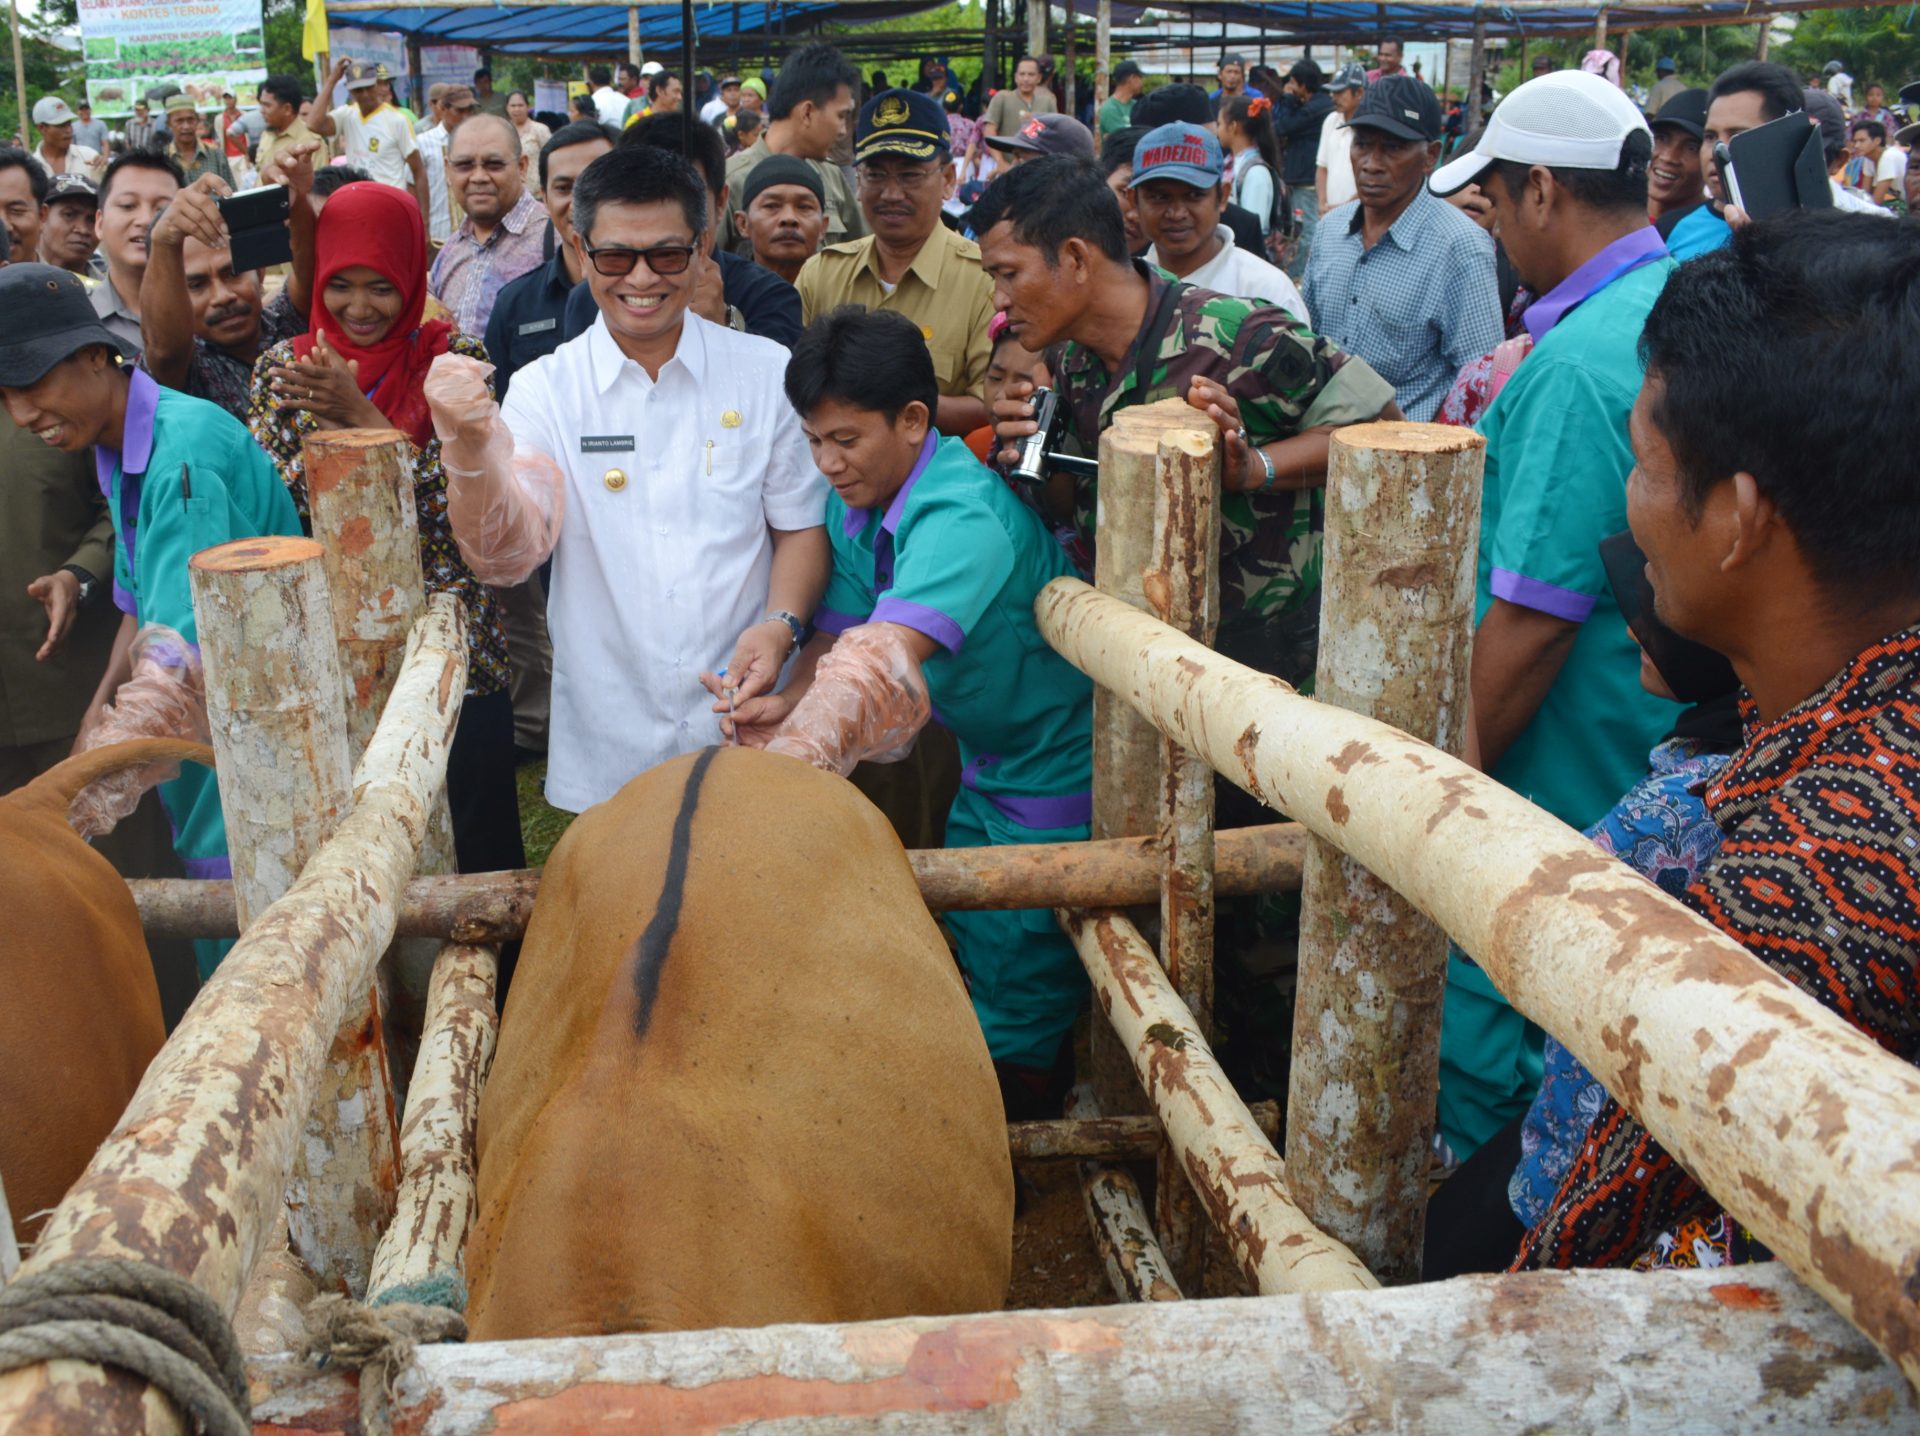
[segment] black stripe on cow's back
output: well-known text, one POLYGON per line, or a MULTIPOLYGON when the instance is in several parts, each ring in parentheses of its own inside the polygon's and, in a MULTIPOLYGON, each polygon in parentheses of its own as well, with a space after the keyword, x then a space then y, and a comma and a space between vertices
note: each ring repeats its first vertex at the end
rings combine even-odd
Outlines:
POLYGON ((667 866, 661 891, 651 919, 636 942, 633 975, 636 999, 634 1034, 637 1039, 646 1036, 663 968, 679 924, 690 852, 690 833, 704 778, 720 748, 708 747, 700 754, 690 770, 672 832, 667 866))

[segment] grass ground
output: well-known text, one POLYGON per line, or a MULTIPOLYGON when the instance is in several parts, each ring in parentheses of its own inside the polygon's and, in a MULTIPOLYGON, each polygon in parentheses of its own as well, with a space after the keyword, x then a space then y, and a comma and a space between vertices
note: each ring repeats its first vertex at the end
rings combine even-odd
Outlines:
POLYGON ((542 866, 575 815, 552 807, 545 802, 543 794, 546 765, 544 760, 520 765, 516 772, 517 793, 527 864, 535 867, 542 866))

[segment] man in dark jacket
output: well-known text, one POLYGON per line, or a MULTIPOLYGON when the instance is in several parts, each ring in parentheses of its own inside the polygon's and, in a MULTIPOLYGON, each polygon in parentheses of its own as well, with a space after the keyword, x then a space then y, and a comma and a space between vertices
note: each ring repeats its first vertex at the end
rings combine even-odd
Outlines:
POLYGON ((1298 240, 1285 269, 1296 281, 1304 274, 1318 215, 1316 160, 1322 128, 1334 107, 1326 89, 1324 72, 1310 59, 1302 59, 1294 64, 1284 84, 1284 94, 1274 113, 1274 130, 1284 149, 1283 178, 1298 240))

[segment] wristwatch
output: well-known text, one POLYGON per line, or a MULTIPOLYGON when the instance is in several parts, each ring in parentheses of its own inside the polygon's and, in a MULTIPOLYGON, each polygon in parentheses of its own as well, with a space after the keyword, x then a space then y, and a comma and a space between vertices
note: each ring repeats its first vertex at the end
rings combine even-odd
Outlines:
POLYGON ((88 571, 78 565, 68 564, 62 566, 62 570, 73 574, 78 584, 78 603, 83 607, 90 602, 100 587, 99 581, 88 571))
POLYGON ((779 620, 788 627, 791 637, 790 653, 801 646, 805 638, 806 626, 796 615, 784 610, 776 610, 766 614, 760 622, 765 623, 779 620))

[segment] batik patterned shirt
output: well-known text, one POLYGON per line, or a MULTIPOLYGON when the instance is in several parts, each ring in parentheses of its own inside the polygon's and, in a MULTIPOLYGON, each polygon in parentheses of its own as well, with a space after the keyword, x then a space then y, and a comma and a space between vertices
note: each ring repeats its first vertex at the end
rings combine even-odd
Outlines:
MULTIPOLYGON (((1720 851, 1684 896, 1687 904, 1800 989, 1908 1063, 1920 1058, 1920 1004, 1915 995, 1916 962, 1920 960, 1920 625, 1871 645, 1817 694, 1778 719, 1758 723, 1749 708, 1747 743, 1706 794, 1707 808, 1727 837, 1720 851)), ((1516 1268, 1619 1266, 1660 1261, 1659 1242, 1694 1249, 1694 1238, 1735 1237, 1712 1198, 1623 1106, 1610 1097, 1601 1108, 1552 1207, 1523 1242, 1516 1268)))
MULTIPOLYGON (((1066 345, 1056 366, 1056 385, 1084 452, 1096 453, 1098 436, 1121 408, 1186 395, 1192 379, 1203 376, 1219 381, 1238 402, 1250 444, 1266 445, 1313 427, 1371 420, 1394 398, 1393 388, 1364 362, 1345 353, 1285 310, 1184 285, 1173 300, 1173 314, 1141 386, 1137 354, 1129 352, 1116 379, 1094 352, 1074 342, 1066 345)), ((1221 494, 1219 651, 1301 687, 1311 687, 1317 644, 1324 505, 1322 488, 1221 494)), ((1092 563, 1098 482, 1088 475, 1075 478, 1073 522, 1083 564, 1092 563)), ((1156 315, 1170 277, 1135 261, 1150 285, 1147 314, 1156 315)))
MULTIPOLYGON (((1728 766, 1730 754, 1704 750, 1698 739, 1674 738, 1660 744, 1650 754, 1648 776, 1586 833, 1596 844, 1676 898, 1681 898, 1720 846, 1723 834, 1707 812, 1701 791, 1728 766)), ((1516 1217, 1529 1227, 1543 1217, 1581 1146, 1589 1126, 1608 1098, 1604 1088, 1565 1047, 1549 1035, 1544 1042, 1542 1083, 1521 1129, 1521 1157, 1509 1184, 1509 1200, 1516 1217)))
MULTIPOLYGON (((502 691, 508 684, 507 640, 493 590, 476 578, 460 553, 448 518, 446 482, 438 437, 414 451, 414 475, 419 543, 426 594, 450 593, 463 603, 468 633, 469 661, 468 692, 476 696, 502 691)), ((257 443, 272 458, 289 490, 303 525, 312 527, 302 454, 303 439, 320 426, 308 410, 280 408, 274 400, 269 379, 271 368, 294 363, 292 342, 287 340, 265 351, 256 364, 247 421, 257 443)), ((450 352, 487 362, 486 348, 479 340, 455 333, 448 342, 450 352)))

